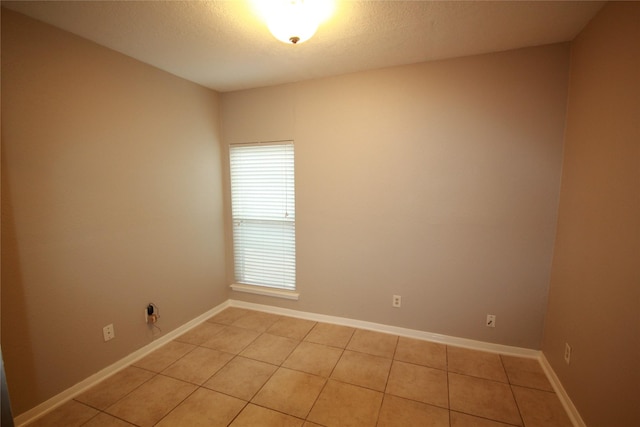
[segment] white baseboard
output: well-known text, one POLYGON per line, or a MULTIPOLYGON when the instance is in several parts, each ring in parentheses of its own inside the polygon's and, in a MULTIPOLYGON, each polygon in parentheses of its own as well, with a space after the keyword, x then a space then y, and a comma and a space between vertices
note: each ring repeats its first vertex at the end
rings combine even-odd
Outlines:
POLYGON ((541 351, 511 346, 503 345, 444 335, 382 324, 339 317, 306 312, 247 302, 235 300, 229 300, 231 306, 304 319, 346 326, 391 334, 445 344, 453 346, 522 357, 535 358, 539 358, 541 351))
POLYGON ((537 358, 540 362, 542 367, 572 422, 575 427, 587 427, 544 355, 541 351, 497 344, 398 327, 334 316, 324 315, 235 300, 228 300, 195 318, 185 324, 109 366, 35 407, 15 417, 14 422, 17 427, 21 427, 41 417, 102 381, 134 363, 175 338, 202 323, 212 316, 229 307, 243 308, 304 319, 329 323, 435 342, 453 346, 522 357, 537 358))
POLYGON ((555 372, 549 363, 544 353, 540 352, 540 357, 539 359, 543 369, 553 388, 561 402, 574 427, 586 427, 586 425, 561 383, 555 372))
POLYGON ((511 346, 490 343, 415 330, 333 316, 324 315, 234 300, 229 300, 231 307, 243 308, 316 321, 393 334, 406 337, 436 342, 448 345, 501 354, 538 359, 545 373, 571 421, 574 427, 587 427, 546 358, 541 351, 511 346))
POLYGON ((165 335, 162 336, 145 346, 83 380, 35 407, 19 415, 14 418, 14 424, 19 427, 31 422, 43 416, 107 378, 113 375, 139 360, 158 348, 205 321, 212 316, 225 309, 230 305, 230 301, 228 300, 223 303, 215 307, 165 335))

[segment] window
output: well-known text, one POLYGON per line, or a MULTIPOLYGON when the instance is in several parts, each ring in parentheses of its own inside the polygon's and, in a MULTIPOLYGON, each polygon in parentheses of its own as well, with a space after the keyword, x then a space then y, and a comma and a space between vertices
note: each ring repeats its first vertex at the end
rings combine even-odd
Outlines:
POLYGON ((294 146, 292 141, 281 142, 242 144, 230 144, 230 165, 235 276, 236 283, 242 285, 254 285, 278 290, 295 291, 296 268, 295 263, 295 209, 294 186, 294 146))

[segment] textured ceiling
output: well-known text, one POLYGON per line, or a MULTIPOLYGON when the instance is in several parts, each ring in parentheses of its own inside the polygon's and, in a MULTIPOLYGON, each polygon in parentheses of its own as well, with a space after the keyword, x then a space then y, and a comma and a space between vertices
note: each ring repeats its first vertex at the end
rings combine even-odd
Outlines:
POLYGON ((189 80, 222 92, 284 83, 363 70, 533 46, 572 40, 602 6, 604 2, 528 1, 508 2, 357 1, 336 0, 335 15, 322 25, 312 39, 300 45, 287 45, 274 39, 247 0, 217 1, 45 1, 1 2, 4 6, 78 35, 189 80))

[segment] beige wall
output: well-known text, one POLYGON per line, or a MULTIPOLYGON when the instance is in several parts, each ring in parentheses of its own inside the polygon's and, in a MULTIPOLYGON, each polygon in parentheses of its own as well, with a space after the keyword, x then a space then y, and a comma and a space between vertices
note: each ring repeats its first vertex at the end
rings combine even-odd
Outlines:
POLYGON ((158 325, 165 334, 229 298, 225 279, 218 113, 218 95, 214 92, 5 9, 2 13, 2 342, 14 414, 19 414, 152 341, 149 327, 144 323, 143 310, 149 301, 159 305, 161 317, 158 325), (106 344, 102 338, 102 327, 113 322, 116 338, 106 344))
POLYGON ((565 150, 557 239, 554 256, 548 310, 544 329, 543 351, 588 426, 625 427, 640 424, 638 401, 640 394, 640 65, 640 3, 611 3, 601 11, 572 44, 571 65, 565 150), (564 342, 572 345, 571 365, 563 363, 564 342))
MULTIPOLYGON (((534 349, 540 347, 555 232, 561 165, 568 71, 568 44, 543 47, 358 73, 288 85, 222 94, 223 143, 294 139, 296 144, 298 287, 302 297, 296 302, 233 292, 232 298, 534 349), (498 315, 495 330, 483 325, 487 313, 498 315), (391 308, 392 294, 403 296, 402 309, 391 308)), ((231 257, 227 257, 231 281, 231 257)))
POLYGON ((223 244, 222 193, 227 143, 291 138, 296 140, 299 302, 235 293, 232 298, 522 347, 540 348, 553 251, 553 275, 542 348, 589 426, 638 423, 634 397, 639 395, 640 321, 640 223, 638 126, 631 121, 639 116, 638 4, 608 5, 574 43, 560 212, 557 217, 568 79, 568 45, 557 45, 366 72, 221 95, 222 127, 218 123, 218 94, 10 11, 2 10, 2 344, 15 415, 19 414, 152 341, 141 311, 150 300, 161 307, 163 332, 170 331, 228 298, 232 275, 231 242, 223 244), (115 325, 116 339, 104 344, 100 329, 109 322, 115 325), (564 341, 575 350, 570 367, 562 361, 564 341), (498 315, 498 328, 484 327, 486 313, 498 315), (403 308, 391 308, 391 294, 403 295, 403 308))

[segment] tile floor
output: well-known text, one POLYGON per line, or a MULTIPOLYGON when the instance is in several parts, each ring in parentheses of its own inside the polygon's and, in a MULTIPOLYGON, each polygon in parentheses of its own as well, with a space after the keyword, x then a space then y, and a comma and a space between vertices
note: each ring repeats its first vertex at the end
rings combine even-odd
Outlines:
POLYGON ((34 422, 30 426, 85 426, 94 427, 157 426, 186 427, 209 426, 305 426, 378 426, 471 427, 540 426, 549 427, 572 426, 537 360, 481 352, 369 331, 235 308, 229 308, 34 422))

